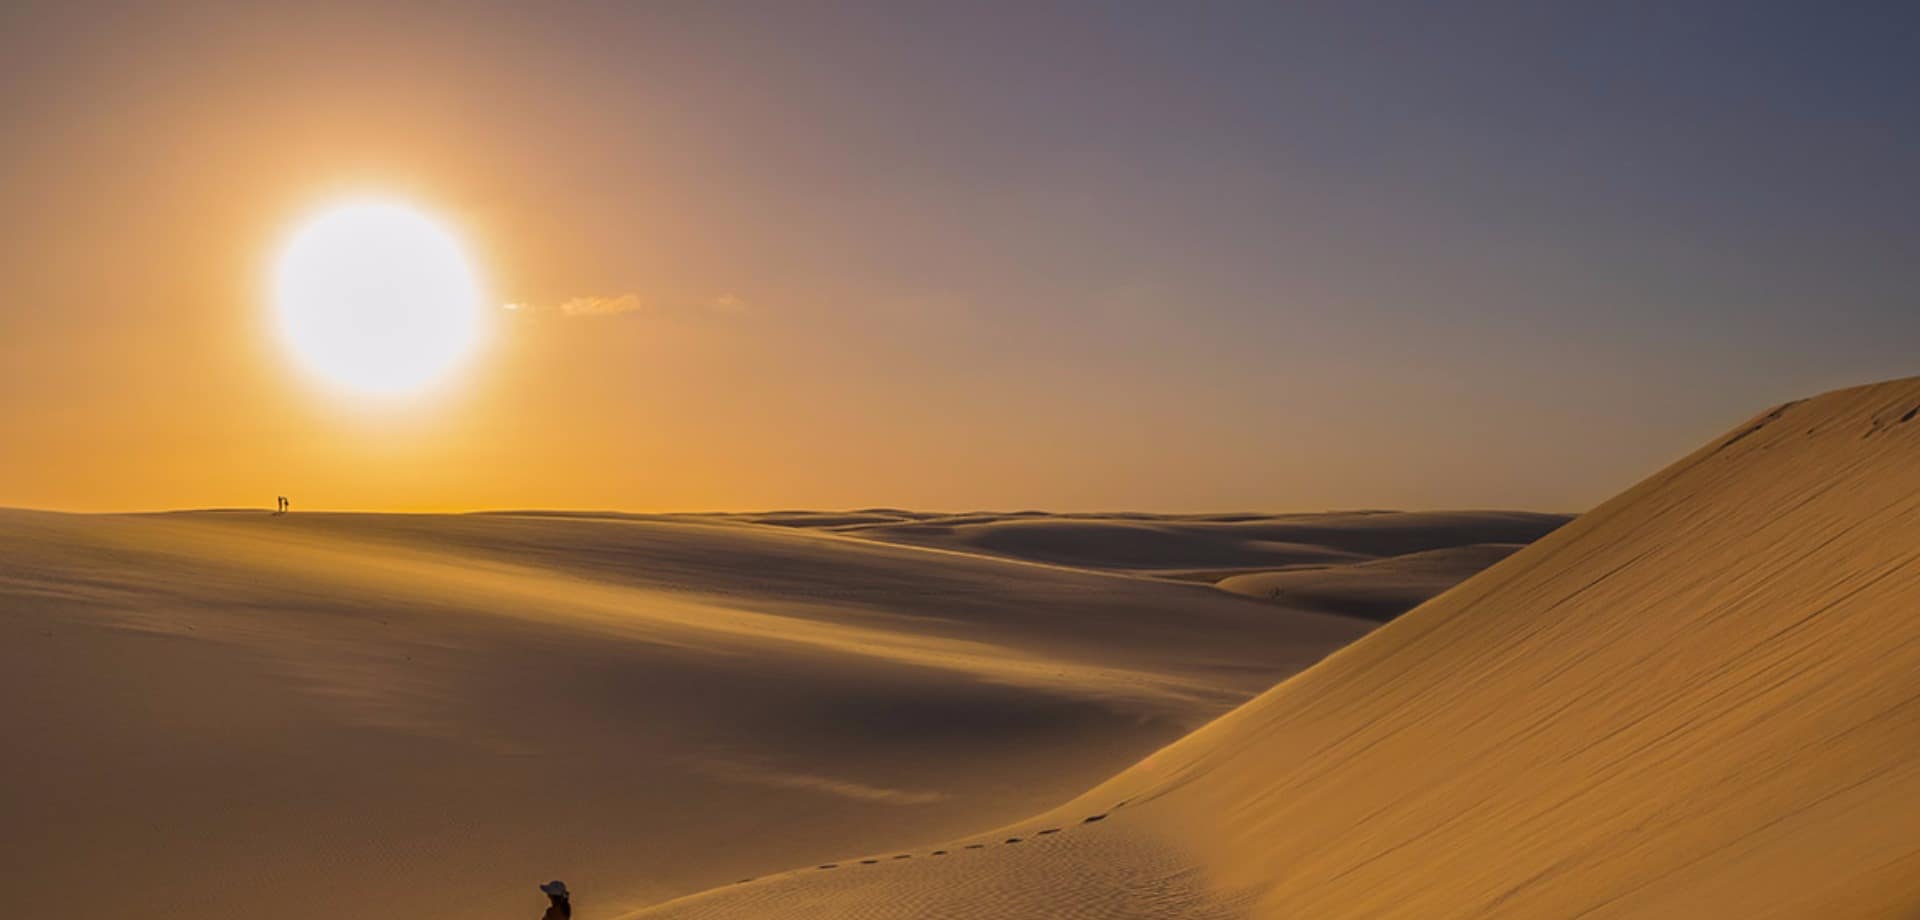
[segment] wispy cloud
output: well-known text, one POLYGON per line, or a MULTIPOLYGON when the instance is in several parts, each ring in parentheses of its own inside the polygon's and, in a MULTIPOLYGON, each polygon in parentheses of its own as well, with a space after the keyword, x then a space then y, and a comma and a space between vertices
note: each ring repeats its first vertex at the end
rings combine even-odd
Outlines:
POLYGON ((632 312, 642 309, 643 304, 638 294, 627 293, 614 296, 598 296, 576 297, 559 305, 559 312, 566 316, 593 316, 608 315, 632 312))
MULTIPOLYGON (((513 312, 532 314, 554 314, 566 317, 597 317, 653 310, 673 309, 671 305, 664 306, 644 300, 640 294, 630 292, 621 294, 580 296, 552 304, 517 302, 503 304, 502 309, 513 312)), ((724 293, 697 308, 718 314, 741 315, 750 311, 746 300, 732 293, 724 293)))

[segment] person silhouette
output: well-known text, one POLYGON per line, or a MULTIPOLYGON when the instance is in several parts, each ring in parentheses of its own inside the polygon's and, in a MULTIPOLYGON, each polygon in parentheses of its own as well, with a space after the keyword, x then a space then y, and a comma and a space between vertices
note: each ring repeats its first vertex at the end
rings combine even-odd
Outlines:
POLYGON ((568 920, 571 916, 570 892, 563 881, 554 880, 539 886, 539 889, 549 897, 550 904, 540 920, 568 920))

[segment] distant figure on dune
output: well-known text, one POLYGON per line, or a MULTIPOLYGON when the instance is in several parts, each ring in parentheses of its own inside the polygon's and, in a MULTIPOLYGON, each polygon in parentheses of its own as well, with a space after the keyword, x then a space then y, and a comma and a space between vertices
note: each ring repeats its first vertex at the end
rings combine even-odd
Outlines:
POLYGON ((569 892, 565 883, 559 880, 554 880, 539 886, 540 890, 550 898, 550 904, 540 920, 566 920, 572 916, 569 892))

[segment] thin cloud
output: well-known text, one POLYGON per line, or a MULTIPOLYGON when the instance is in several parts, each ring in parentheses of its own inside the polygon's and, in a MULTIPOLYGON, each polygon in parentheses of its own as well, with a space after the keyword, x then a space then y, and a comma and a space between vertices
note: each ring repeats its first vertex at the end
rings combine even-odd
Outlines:
MULTIPOLYGON (((566 317, 599 317, 651 310, 656 311, 667 309, 645 301, 637 292, 612 295, 596 295, 575 297, 556 304, 537 304, 525 302, 502 303, 501 310, 532 315, 552 314, 566 317)), ((689 312, 708 312, 725 315, 744 315, 751 309, 744 299, 732 293, 723 293, 705 304, 681 308, 689 312)))
POLYGON ((640 296, 634 293, 627 293, 609 297, 601 296, 576 297, 561 304, 558 310, 563 316, 594 316, 611 315, 632 312, 642 309, 643 305, 640 296))

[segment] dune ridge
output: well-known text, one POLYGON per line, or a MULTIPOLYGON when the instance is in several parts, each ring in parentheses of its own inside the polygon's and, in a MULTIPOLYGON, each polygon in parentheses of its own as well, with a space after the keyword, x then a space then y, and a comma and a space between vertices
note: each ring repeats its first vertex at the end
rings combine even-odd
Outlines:
POLYGON ((1584 917, 1900 918, 1920 913, 1920 660, 1920 378, 1844 390, 1771 409, 1525 549, 1058 808, 923 857, 829 870, 802 870, 666 903, 635 918, 1125 917, 1371 918, 1584 917), (967 854, 992 856, 961 870, 967 854))

